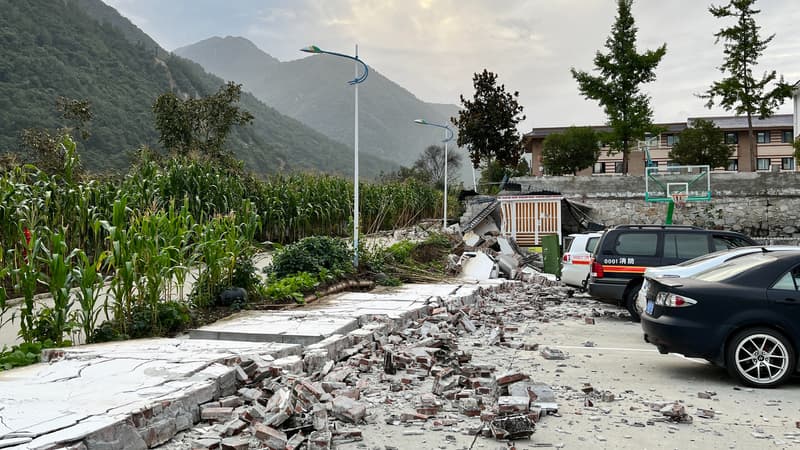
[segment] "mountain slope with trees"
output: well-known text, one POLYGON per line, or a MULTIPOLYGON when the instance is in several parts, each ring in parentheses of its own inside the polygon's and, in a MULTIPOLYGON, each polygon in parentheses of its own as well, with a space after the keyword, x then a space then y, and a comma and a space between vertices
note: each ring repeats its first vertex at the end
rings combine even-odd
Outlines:
MULTIPOLYGON (((90 137, 78 144, 83 164, 91 170, 123 169, 129 164, 131 152, 143 145, 159 148, 151 107, 158 95, 170 91, 183 98, 211 95, 225 82, 207 73, 197 64, 167 52, 125 18, 99 0, 25 1, 0 0, 0 103, 0 152, 20 150, 19 134, 27 128, 56 128, 62 125, 54 108, 57 96, 89 100, 94 117, 89 125, 90 137)), ((346 174, 352 173, 352 151, 346 146, 269 107, 251 95, 243 94, 239 105, 254 116, 253 124, 235 129, 228 140, 228 147, 256 173, 274 173, 287 170, 317 170, 346 174)), ((363 173, 368 176, 395 169, 397 165, 365 154, 361 161, 363 173)))

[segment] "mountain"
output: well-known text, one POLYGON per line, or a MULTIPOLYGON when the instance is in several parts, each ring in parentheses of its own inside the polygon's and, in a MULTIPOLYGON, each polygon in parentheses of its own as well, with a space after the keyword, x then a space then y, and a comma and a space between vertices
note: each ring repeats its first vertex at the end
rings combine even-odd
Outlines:
MULTIPOLYGON (((353 90, 346 82, 354 78, 354 62, 322 54, 281 63, 243 37, 224 37, 215 37, 175 50, 177 54, 197 62, 212 73, 242 83, 244 88, 269 105, 340 142, 351 146, 354 140, 353 114, 354 108, 353 90)), ((426 103, 370 67, 369 77, 359 88, 360 151, 409 166, 428 145, 441 143, 443 131, 414 124, 413 120, 422 118, 432 123, 449 124, 449 118, 457 114, 458 106, 426 103)))
MULTIPOLYGON (((19 133, 26 128, 54 128, 62 125, 53 107, 57 96, 90 100, 94 117, 90 125, 91 137, 78 145, 84 165, 93 170, 125 169, 130 161, 130 152, 142 145, 159 146, 151 109, 153 102, 161 93, 172 91, 184 98, 213 94, 224 83, 223 79, 205 72, 198 64, 168 52, 114 9, 99 0, 0 0, 0 96, 0 151, 19 149, 19 133)), ((251 125, 235 128, 226 145, 256 173, 272 173, 288 170, 317 170, 345 174, 352 174, 352 149, 269 107, 250 94, 243 94, 239 105, 256 117, 251 125)), ((394 163, 365 154, 361 161, 362 174, 369 176, 398 168, 394 163)))

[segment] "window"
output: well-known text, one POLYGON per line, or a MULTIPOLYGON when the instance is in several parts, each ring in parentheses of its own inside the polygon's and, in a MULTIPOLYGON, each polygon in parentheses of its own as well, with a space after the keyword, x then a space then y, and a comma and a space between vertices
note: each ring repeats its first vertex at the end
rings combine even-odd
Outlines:
POLYGON ((622 173, 623 171, 623 163, 621 162, 615 162, 615 173, 622 173))
POLYGON ((615 252, 617 255, 636 256, 656 256, 657 250, 658 235, 655 233, 621 233, 617 238, 615 245, 615 252))
POLYGON ((664 258, 671 258, 690 259, 708 253, 709 244, 707 235, 702 233, 666 233, 664 237, 664 258))
POLYGON ((738 171, 738 159, 730 159, 729 162, 727 169, 729 171, 738 171))
POLYGON ((731 249, 732 248, 750 246, 755 244, 736 236, 718 235, 714 235, 712 238, 715 251, 731 249))
POLYGON ((800 268, 795 268, 788 272, 781 277, 772 287, 772 289, 789 290, 795 291, 799 290, 800 282, 800 268))
POLYGON ((782 138, 781 142, 784 143, 791 143, 793 142, 792 135, 792 131, 790 130, 786 130, 782 131, 782 138))
POLYGON ((593 173, 605 173, 605 163, 603 162, 596 162, 593 167, 593 173))
POLYGON ((594 253, 600 238, 598 237, 592 237, 587 240, 586 248, 585 250, 589 253, 594 253))
POLYGON ((795 162, 793 157, 785 157, 781 158, 781 169, 784 170, 794 170, 795 166, 795 162))
POLYGON ((770 132, 768 131, 758 131, 756 134, 756 142, 760 144, 765 144, 770 142, 770 132))
POLYGON ((728 144, 738 144, 738 134, 735 132, 726 132, 725 135, 725 143, 728 144))
POLYGON ((693 278, 703 281, 714 282, 723 281, 732 278, 757 267, 775 261, 774 257, 767 254, 759 253, 747 255, 733 259, 693 276, 693 278))
POLYGON ((666 142, 667 146, 671 147, 679 141, 679 136, 674 134, 670 134, 666 135, 666 142))
POLYGON ((768 158, 757 158, 757 170, 770 170, 770 159, 768 158))

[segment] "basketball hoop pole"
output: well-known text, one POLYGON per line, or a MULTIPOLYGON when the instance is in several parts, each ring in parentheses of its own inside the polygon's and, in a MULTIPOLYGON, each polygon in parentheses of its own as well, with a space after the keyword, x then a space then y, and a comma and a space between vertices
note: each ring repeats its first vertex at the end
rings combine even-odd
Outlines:
POLYGON ((673 215, 675 206, 675 202, 671 199, 668 203, 667 215, 666 217, 665 224, 668 225, 672 225, 673 221, 673 215))

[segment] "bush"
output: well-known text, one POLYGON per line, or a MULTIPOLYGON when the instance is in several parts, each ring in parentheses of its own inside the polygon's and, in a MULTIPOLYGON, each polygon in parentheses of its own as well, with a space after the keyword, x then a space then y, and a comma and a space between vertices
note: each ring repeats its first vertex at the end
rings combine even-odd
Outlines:
POLYGON ((333 272, 347 273, 353 271, 352 262, 352 252, 345 240, 324 236, 311 236, 303 239, 293 244, 287 245, 275 253, 269 273, 272 278, 282 278, 303 272, 314 274, 319 273, 324 269, 333 272))
POLYGON ((318 278, 306 272, 302 272, 269 282, 264 290, 264 295, 275 302, 280 302, 293 301, 297 303, 303 303, 304 294, 313 291, 319 284, 318 278))

